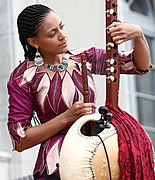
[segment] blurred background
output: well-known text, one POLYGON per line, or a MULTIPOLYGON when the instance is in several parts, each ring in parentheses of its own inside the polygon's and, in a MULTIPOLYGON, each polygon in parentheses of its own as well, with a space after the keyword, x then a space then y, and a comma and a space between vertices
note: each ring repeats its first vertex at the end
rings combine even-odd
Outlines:
MULTIPOLYGON (((80 48, 85 48, 93 46, 101 48, 105 48, 105 0, 58 0, 4 0, 0 2, 0 63, 1 61, 0 70, 0 180, 9 180, 30 179, 34 167, 38 149, 38 146, 24 151, 20 153, 12 151, 12 144, 7 129, 8 98, 7 91, 7 82, 11 71, 20 63, 18 62, 24 58, 22 48, 18 39, 18 36, 16 22, 18 14, 28 5, 37 3, 41 3, 51 7, 61 18, 65 24, 69 39, 69 49, 80 48)), ((155 65, 155 0, 119 0, 118 13, 121 21, 140 25, 144 32, 150 47, 153 67, 148 74, 143 77, 122 75, 120 83, 120 99, 119 103, 120 107, 127 111, 134 117, 139 120, 148 133, 155 148, 155 65)), ((94 76, 97 87, 97 106, 104 105, 105 99, 105 77, 98 76, 94 76)), ((120 50, 130 50, 133 46, 131 41, 120 46, 120 50)))

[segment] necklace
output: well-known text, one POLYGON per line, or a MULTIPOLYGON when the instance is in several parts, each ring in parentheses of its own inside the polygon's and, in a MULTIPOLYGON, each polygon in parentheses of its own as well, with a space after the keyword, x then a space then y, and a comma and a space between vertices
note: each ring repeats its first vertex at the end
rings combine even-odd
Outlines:
POLYGON ((62 72, 66 70, 68 66, 68 63, 66 58, 64 56, 62 59, 62 63, 58 64, 60 65, 55 65, 45 64, 45 66, 49 69, 54 72, 59 71, 57 72, 62 72))

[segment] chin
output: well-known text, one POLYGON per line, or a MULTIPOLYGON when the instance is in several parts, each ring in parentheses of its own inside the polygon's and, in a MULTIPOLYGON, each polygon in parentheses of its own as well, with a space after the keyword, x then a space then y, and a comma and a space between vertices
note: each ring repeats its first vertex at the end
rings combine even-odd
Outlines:
POLYGON ((68 51, 68 47, 62 49, 62 53, 66 53, 68 51))

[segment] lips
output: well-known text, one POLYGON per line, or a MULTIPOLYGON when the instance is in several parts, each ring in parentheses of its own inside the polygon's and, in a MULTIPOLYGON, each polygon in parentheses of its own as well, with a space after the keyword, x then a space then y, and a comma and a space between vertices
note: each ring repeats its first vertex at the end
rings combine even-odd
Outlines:
POLYGON ((61 46, 67 46, 67 41, 64 42, 58 45, 61 46))

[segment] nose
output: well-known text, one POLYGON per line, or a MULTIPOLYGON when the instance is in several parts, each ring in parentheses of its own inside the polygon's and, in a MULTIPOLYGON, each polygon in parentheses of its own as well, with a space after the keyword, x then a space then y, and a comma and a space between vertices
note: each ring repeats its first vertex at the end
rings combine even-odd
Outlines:
POLYGON ((66 32, 64 30, 60 30, 59 33, 59 37, 58 35, 59 40, 65 39, 67 36, 66 32))

